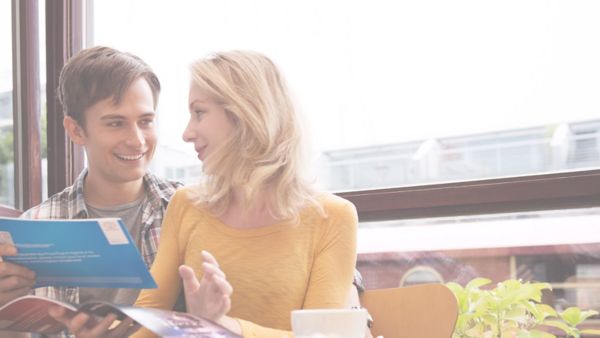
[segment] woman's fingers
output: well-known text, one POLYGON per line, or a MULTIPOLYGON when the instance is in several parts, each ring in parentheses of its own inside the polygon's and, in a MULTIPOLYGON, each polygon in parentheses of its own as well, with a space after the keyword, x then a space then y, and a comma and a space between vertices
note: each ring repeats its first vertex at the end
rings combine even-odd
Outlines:
POLYGON ((226 278, 225 273, 221 270, 217 261, 209 252, 204 251, 201 253, 202 261, 202 277, 199 281, 194 271, 189 266, 180 266, 179 273, 182 278, 188 311, 191 313, 213 320, 217 320, 229 312, 231 305, 230 295, 232 294, 233 288, 226 278))
POLYGON ((228 296, 232 295, 233 289, 231 285, 226 279, 222 278, 219 276, 213 276, 213 280, 214 282, 213 284, 217 289, 221 293, 228 296))
POLYGON ((209 276, 214 275, 219 276, 222 278, 226 278, 225 274, 219 267, 214 265, 214 264, 204 262, 203 264, 202 262, 202 267, 204 271, 204 274, 209 276))
POLYGON ((210 252, 203 250, 202 250, 201 254, 203 262, 211 263, 217 266, 218 267, 219 265, 216 259, 210 252))
POLYGON ((228 313, 231 307, 231 297, 230 299, 229 295, 223 295, 222 301, 221 303, 220 312, 224 315, 228 313))
POLYGON ((192 293, 199 289, 200 283, 197 278, 192 268, 182 264, 179 268, 179 273, 183 283, 185 293, 192 293))

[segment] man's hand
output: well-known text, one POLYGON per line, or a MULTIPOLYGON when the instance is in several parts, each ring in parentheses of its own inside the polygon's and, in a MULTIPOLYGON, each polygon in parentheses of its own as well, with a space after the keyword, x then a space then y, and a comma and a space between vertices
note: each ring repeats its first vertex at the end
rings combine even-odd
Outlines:
POLYGON ((202 265, 204 274, 202 278, 199 282, 194 272, 190 267, 183 265, 178 269, 183 282, 185 296, 187 309, 189 313, 217 322, 228 313, 231 307, 231 301, 230 296, 233 292, 233 288, 226 279, 224 272, 220 269, 216 259, 209 253, 203 250, 202 255, 203 263, 202 265))
POLYGON ((133 322, 132 318, 127 318, 112 328, 114 322, 118 317, 114 314, 109 314, 100 321, 97 321, 89 315, 84 313, 79 313, 72 316, 66 313, 65 309, 61 307, 50 308, 49 313, 52 317, 66 326, 70 333, 74 334, 78 338, 91 338, 104 337, 113 338, 128 337, 140 328, 139 324, 133 322))
MULTIPOLYGON (((3 261, 0 259, 0 305, 3 305, 19 297, 30 293, 35 283, 35 272, 25 267, 9 262, 3 261)), ((15 247, 9 244, 0 244, 0 257, 5 256, 17 256, 17 251, 15 247)))

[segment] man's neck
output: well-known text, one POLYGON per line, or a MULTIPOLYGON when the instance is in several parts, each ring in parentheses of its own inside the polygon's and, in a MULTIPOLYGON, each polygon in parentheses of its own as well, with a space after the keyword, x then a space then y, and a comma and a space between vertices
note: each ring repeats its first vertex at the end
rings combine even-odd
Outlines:
POLYGON ((96 178, 92 173, 88 173, 84 183, 84 196, 86 204, 96 207, 109 207, 131 203, 141 198, 144 193, 143 178, 133 181, 120 183, 110 182, 96 178))

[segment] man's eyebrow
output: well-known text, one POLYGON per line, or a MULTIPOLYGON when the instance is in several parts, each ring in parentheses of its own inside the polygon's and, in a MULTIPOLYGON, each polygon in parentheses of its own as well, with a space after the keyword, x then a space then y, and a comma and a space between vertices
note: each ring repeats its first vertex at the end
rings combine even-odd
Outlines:
POLYGON ((117 119, 125 119, 125 117, 121 115, 115 114, 108 114, 101 117, 100 120, 117 119))
MULTIPOLYGON (((121 119, 126 119, 125 116, 117 114, 108 114, 101 117, 100 120, 104 120, 121 119)), ((156 114, 153 112, 147 112, 143 114, 140 116, 144 118, 149 117, 154 117, 156 114)))
POLYGON ((157 114, 154 112, 147 112, 141 115, 143 116, 140 116, 144 118, 147 117, 153 117, 157 114))

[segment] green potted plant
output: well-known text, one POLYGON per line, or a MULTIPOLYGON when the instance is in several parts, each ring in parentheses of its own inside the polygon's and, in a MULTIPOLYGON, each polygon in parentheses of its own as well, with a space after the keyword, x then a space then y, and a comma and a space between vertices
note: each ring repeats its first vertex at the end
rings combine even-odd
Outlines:
POLYGON ((590 317, 599 314, 594 310, 583 311, 576 307, 571 307, 561 312, 556 311, 548 305, 541 303, 542 290, 552 289, 548 283, 523 282, 519 280, 507 280, 497 284, 495 288, 488 290, 480 287, 490 284, 491 280, 483 278, 475 278, 464 287, 456 283, 450 283, 446 284, 453 292, 457 298, 459 309, 459 314, 453 338, 481 337, 486 338, 548 338, 556 336, 544 330, 544 327, 553 327, 562 330, 566 337, 578 338, 582 335, 600 335, 600 330, 578 328, 580 324, 590 317))

